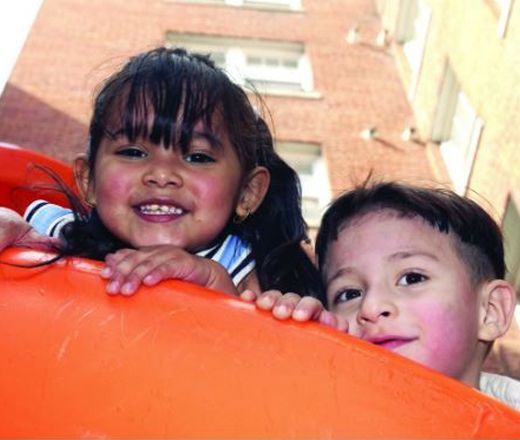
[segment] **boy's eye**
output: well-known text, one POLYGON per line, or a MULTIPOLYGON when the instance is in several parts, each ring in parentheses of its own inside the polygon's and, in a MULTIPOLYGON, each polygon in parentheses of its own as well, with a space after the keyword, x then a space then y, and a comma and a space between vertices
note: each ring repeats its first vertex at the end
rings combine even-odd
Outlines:
POLYGON ((424 275, 420 273, 414 272, 409 272, 405 274, 400 278, 399 279, 397 284, 403 286, 420 283, 425 281, 429 278, 424 275))
POLYGON ((342 290, 338 293, 334 299, 334 304, 336 305, 342 303, 344 303, 350 301, 359 297, 361 297, 362 293, 363 292, 359 289, 353 288, 349 288, 342 290))
POLYGON ((188 154, 185 156, 185 160, 190 163, 211 163, 215 162, 215 159, 209 155, 204 153, 192 153, 188 154))
POLYGON ((118 155, 133 158, 141 158, 146 157, 147 153, 141 149, 136 147, 123 147, 116 151, 116 155, 118 155))

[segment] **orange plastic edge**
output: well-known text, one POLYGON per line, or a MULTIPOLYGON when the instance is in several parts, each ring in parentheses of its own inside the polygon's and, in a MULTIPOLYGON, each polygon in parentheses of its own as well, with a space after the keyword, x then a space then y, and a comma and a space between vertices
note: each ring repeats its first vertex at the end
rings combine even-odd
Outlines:
MULTIPOLYGON (((0 257, 0 437, 77 438, 81 437, 212 438, 520 438, 520 414, 468 387, 384 350, 314 323, 280 322, 250 305, 223 294, 178 281, 164 282, 154 288, 143 288, 131 298, 108 296, 99 274, 100 263, 76 258, 37 268, 24 267, 49 258, 46 254, 32 250, 8 249, 0 257)), ((1 181, 0 187, 5 195, 14 183, 1 181)), ((0 147, 0 168, 6 167, 0 147)), ((30 161, 40 158, 29 154, 30 161)))

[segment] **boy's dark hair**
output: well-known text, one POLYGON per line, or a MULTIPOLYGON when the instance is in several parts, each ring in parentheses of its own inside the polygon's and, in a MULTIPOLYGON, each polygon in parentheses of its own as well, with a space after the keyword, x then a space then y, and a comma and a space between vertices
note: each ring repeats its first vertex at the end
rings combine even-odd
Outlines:
MULTIPOLYGON (((240 224, 233 223, 230 218, 229 225, 215 241, 230 233, 236 234, 251 244, 262 289, 292 290, 305 294, 313 293, 319 287, 319 276, 313 264, 300 246, 301 241, 306 239, 306 225, 302 215, 300 185, 297 174, 275 152, 270 132, 264 120, 257 114, 244 90, 233 82, 208 56, 188 52, 184 49, 160 47, 134 56, 118 71, 109 77, 102 85, 94 101, 94 109, 89 131, 88 157, 90 176, 94 176, 96 154, 103 139, 123 134, 131 141, 142 137, 154 144, 187 152, 195 124, 201 120, 210 134, 214 134, 214 115, 220 115, 219 121, 227 133, 230 141, 237 154, 244 174, 258 166, 265 166, 269 171, 272 180, 267 194, 259 209, 240 224)), ((118 240, 102 224, 94 208, 88 216, 77 209, 76 221, 62 231, 66 240, 65 254, 102 259, 108 254, 129 245, 118 240)), ((215 147, 218 148, 218 139, 215 134, 215 147)))
POLYGON ((446 234, 451 233, 456 251, 470 274, 472 283, 477 285, 486 280, 505 278, 504 250, 500 228, 487 212, 475 202, 466 197, 462 197, 448 189, 419 187, 392 182, 384 182, 373 184, 365 184, 347 192, 337 198, 325 212, 316 240, 316 252, 319 269, 322 274, 327 263, 327 256, 331 243, 338 238, 338 233, 351 222, 367 213, 388 210, 394 211, 399 215, 409 218, 420 217, 435 229, 446 234))

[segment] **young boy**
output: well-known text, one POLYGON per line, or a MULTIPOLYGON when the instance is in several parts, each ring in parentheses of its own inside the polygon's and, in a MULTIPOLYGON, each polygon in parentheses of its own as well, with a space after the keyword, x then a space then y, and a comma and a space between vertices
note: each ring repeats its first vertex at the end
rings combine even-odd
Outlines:
POLYGON ((482 364, 494 340, 506 332, 512 320, 516 299, 515 290, 504 280, 505 270, 502 239, 500 229, 488 214, 474 202, 447 190, 422 188, 392 183, 383 183, 358 188, 344 194, 333 203, 324 215, 316 243, 317 262, 326 288, 321 300, 329 310, 339 316, 339 321, 334 322, 328 313, 324 314, 317 302, 290 294, 283 296, 276 292, 266 292, 256 301, 260 308, 273 309, 274 315, 283 318, 290 316, 300 320, 317 319, 335 326, 343 319, 347 321, 349 333, 427 366, 491 395, 520 410, 520 382, 506 377, 481 373, 482 364))

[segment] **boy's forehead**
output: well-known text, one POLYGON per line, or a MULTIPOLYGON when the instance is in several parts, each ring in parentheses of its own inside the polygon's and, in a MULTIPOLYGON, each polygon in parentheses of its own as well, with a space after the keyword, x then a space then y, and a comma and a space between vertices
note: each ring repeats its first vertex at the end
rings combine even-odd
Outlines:
POLYGON ((394 252, 409 250, 419 251, 428 249, 441 255, 451 254, 459 257, 457 250, 457 240, 453 233, 442 232, 418 215, 406 215, 390 208, 374 211, 366 212, 348 219, 339 226, 337 236, 329 245, 326 258, 326 266, 336 265, 347 251, 351 259, 356 257, 355 249, 379 249, 394 252))

